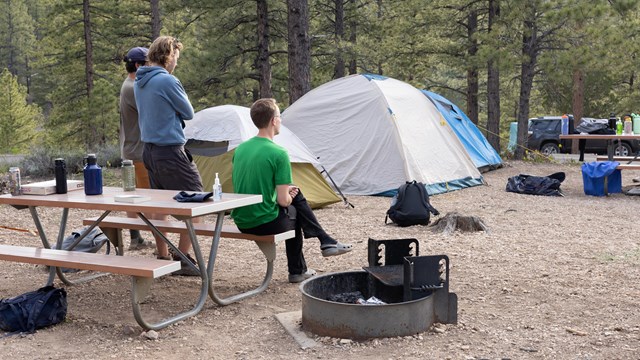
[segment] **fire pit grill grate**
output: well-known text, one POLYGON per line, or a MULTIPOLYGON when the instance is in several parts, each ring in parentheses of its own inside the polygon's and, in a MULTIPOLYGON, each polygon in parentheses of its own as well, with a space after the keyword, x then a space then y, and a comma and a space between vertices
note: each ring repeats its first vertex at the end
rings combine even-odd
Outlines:
POLYGON ((418 244, 416 239, 382 240, 369 239, 369 266, 360 271, 328 274, 312 278, 302 283, 300 287, 303 294, 302 309, 302 322, 303 328, 319 335, 344 338, 363 339, 374 337, 406 336, 427 330, 434 322, 449 323, 457 323, 457 295, 449 292, 449 259, 446 255, 417 256, 418 244), (365 298, 376 297, 387 304, 368 306, 330 301, 331 296, 348 294, 359 291, 365 298), (381 265, 383 258, 385 264, 381 265))

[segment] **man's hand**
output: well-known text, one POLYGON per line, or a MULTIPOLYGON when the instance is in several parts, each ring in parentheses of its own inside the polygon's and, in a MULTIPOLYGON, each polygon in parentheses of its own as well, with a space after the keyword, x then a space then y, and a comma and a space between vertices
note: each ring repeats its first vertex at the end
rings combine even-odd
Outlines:
POLYGON ((298 187, 294 185, 290 185, 288 191, 291 198, 295 198, 295 196, 299 193, 299 189, 298 187))

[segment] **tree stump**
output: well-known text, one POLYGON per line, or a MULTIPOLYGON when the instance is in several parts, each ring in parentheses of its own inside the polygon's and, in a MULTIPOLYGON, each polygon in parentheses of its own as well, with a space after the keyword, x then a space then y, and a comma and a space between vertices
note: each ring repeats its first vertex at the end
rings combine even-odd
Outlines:
POLYGON ((451 212, 438 219, 430 226, 430 230, 435 233, 438 232, 448 235, 452 234, 457 230, 464 232, 484 231, 488 233, 489 229, 481 218, 474 216, 464 216, 456 212, 451 212))

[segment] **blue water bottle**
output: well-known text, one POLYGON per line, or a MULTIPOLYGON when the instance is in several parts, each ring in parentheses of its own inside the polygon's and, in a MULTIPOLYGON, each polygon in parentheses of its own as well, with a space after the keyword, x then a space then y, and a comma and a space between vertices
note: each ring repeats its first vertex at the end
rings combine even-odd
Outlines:
POLYGON ((97 159, 95 154, 88 154, 86 160, 86 164, 83 169, 84 179, 84 190, 86 195, 98 195, 102 194, 103 190, 102 179, 102 171, 101 167, 97 163, 97 159))

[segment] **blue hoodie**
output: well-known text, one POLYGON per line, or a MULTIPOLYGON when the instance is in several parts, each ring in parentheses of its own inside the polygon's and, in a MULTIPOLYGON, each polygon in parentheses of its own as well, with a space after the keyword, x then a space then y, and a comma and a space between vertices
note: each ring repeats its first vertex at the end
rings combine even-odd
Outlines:
POLYGON ((134 93, 139 115, 139 124, 142 142, 163 146, 176 145, 184 145, 186 141, 181 120, 191 120, 194 115, 194 110, 182 85, 178 79, 166 71, 163 67, 155 66, 143 66, 138 69, 134 85, 134 93))

